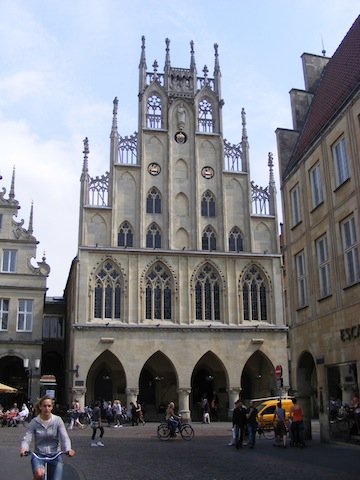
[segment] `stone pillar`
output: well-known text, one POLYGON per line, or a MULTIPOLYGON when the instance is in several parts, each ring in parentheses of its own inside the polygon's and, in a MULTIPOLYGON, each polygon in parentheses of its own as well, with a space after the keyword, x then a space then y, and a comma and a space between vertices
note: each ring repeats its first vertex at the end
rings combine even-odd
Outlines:
POLYGON ((179 414, 181 414, 182 418, 187 422, 191 421, 191 412, 189 408, 189 397, 191 392, 191 388, 179 388, 177 392, 178 392, 179 402, 179 414))
POLYGON ((229 396, 229 401, 228 418, 231 419, 232 417, 232 413, 234 409, 234 405, 236 400, 238 400, 240 396, 241 388, 239 387, 230 387, 227 389, 229 396))
POLYGON ((85 387, 72 387, 71 390, 71 401, 75 400, 76 398, 79 402, 80 406, 80 410, 82 411, 86 405, 85 404, 85 399, 86 391, 87 391, 85 387))
POLYGON ((139 392, 139 388, 126 388, 125 392, 126 394, 126 405, 128 409, 130 407, 130 403, 133 402, 135 405, 135 401, 136 403, 139 392))

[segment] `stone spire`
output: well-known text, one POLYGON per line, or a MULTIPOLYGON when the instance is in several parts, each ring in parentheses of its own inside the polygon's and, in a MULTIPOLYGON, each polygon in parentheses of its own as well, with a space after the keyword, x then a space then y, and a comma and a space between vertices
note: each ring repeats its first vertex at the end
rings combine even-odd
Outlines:
POLYGON ((214 44, 215 55, 214 76, 214 85, 215 91, 217 94, 220 101, 221 99, 221 74, 219 62, 218 48, 218 44, 214 44))
POLYGON ((170 40, 171 39, 167 38, 165 40, 166 45, 166 49, 165 64, 164 69, 165 73, 171 68, 170 53, 170 40))
POLYGON ((246 123, 246 115, 245 110, 243 107, 241 111, 242 125, 242 139, 241 143, 242 151, 242 167, 244 172, 249 172, 249 145, 247 132, 246 123))
POLYGON ((83 181, 88 174, 88 156, 90 152, 89 149, 89 142, 87 137, 83 140, 84 148, 83 152, 84 156, 83 163, 82 175, 82 179, 83 181))
POLYGON ((10 203, 13 203, 15 198, 15 167, 14 165, 13 170, 11 184, 9 195, 9 199, 10 203))
POLYGON ((28 231, 29 235, 32 235, 33 233, 33 203, 32 201, 31 205, 29 221, 28 231))
POLYGON ((276 190, 274 174, 273 168, 274 166, 273 159, 273 155, 270 151, 268 154, 269 180, 269 212, 270 214, 275 216, 277 215, 276 196, 276 190))
POLYGON ((192 39, 190 43, 191 51, 190 49, 191 56, 190 69, 193 74, 195 79, 196 71, 195 55, 194 48, 194 43, 192 39))
POLYGON ((118 99, 119 98, 115 97, 113 103, 113 111, 112 130, 112 134, 117 134, 117 126, 118 128, 117 121, 118 103, 118 99))
POLYGON ((147 68, 145 54, 145 36, 142 36, 142 40, 141 53, 139 68, 139 94, 141 95, 144 90, 146 86, 146 72, 147 68))

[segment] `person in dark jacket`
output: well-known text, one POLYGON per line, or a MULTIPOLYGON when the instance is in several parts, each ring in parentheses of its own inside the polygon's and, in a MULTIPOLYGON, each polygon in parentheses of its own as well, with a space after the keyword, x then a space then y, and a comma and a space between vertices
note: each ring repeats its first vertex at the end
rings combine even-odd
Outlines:
POLYGON ((244 434, 246 422, 246 410, 243 405, 240 399, 235 402, 235 407, 233 413, 233 417, 232 421, 235 432, 235 445, 237 449, 242 448, 244 438, 244 434))

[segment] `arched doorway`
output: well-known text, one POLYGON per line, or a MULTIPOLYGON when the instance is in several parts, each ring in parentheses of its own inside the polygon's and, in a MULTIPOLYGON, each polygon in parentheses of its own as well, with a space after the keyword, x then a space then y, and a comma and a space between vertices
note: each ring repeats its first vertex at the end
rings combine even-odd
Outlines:
POLYGON ((5 410, 11 407, 14 402, 18 403, 20 405, 28 400, 28 376, 24 368, 22 359, 14 355, 9 355, 0 359, 0 376, 2 383, 14 387, 19 391, 15 394, 0 394, 0 402, 3 406, 5 410))
POLYGON ((317 389, 317 377, 316 366, 313 358, 311 354, 307 352, 303 352, 299 359, 297 371, 297 388, 295 392, 297 397, 309 398, 310 406, 310 410, 311 418, 318 418, 319 414, 318 410, 317 389))
POLYGON ((177 387, 178 385, 176 373, 172 363, 166 355, 159 351, 149 358, 144 365, 141 371, 139 381, 139 392, 138 399, 142 405, 146 403, 146 415, 148 419, 155 418, 160 414, 163 416, 163 409, 170 401, 174 401, 178 406, 178 398, 177 387))
POLYGON ((86 385, 87 386, 86 403, 90 405, 97 400, 101 400, 112 401, 116 399, 120 400, 122 404, 126 405, 126 396, 125 392, 126 386, 126 378, 124 369, 121 363, 115 355, 107 349, 94 361, 88 373, 86 385))
POLYGON ((276 383, 274 366, 265 354, 257 350, 248 360, 245 365, 241 377, 241 389, 242 387, 241 396, 242 400, 247 403, 251 399, 273 396, 277 395, 276 383))
POLYGON ((220 360, 213 352, 209 351, 200 358, 194 368, 191 381, 191 403, 192 419, 196 421, 201 420, 202 416, 201 407, 203 399, 205 398, 210 402, 215 399, 217 406, 217 415, 219 419, 227 419, 228 404, 227 379, 224 366, 220 360))
POLYGON ((42 375, 51 375, 55 376, 57 385, 56 386, 56 394, 55 401, 60 405, 65 405, 66 401, 65 390, 65 368, 62 356, 55 352, 48 352, 43 356, 41 368, 42 370, 42 375))

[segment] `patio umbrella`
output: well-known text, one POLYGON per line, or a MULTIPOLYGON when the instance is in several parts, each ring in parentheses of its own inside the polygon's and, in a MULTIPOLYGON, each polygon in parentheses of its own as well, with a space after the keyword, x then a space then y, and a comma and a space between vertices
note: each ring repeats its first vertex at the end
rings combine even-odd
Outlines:
POLYGON ((0 383, 0 393, 17 393, 18 390, 17 389, 2 383, 0 383))

